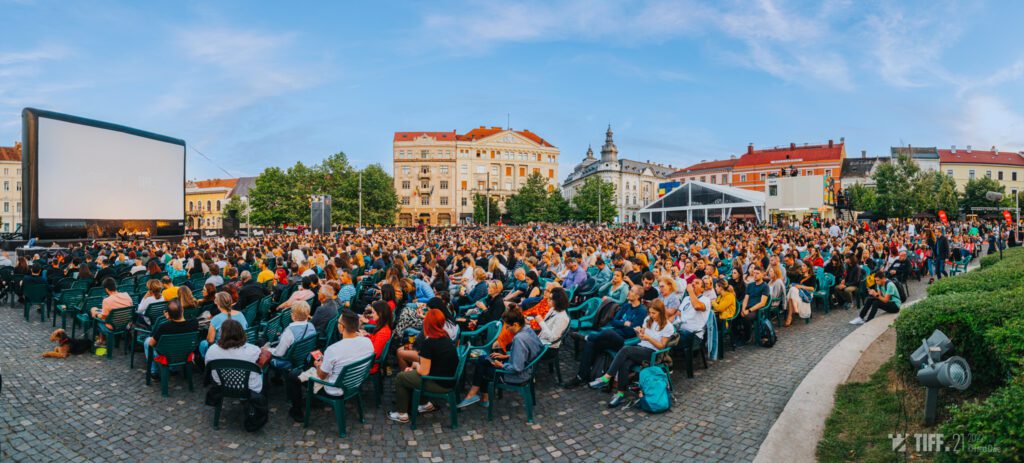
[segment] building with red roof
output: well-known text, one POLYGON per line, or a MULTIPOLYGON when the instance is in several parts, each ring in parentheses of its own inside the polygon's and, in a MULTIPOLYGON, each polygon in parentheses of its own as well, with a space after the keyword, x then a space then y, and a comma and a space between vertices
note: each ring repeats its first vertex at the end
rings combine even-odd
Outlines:
POLYGON ((2 176, 1 180, 3 188, 0 192, 0 200, 3 204, 3 208, 0 212, 1 228, 3 232, 13 232, 23 221, 22 186, 22 151, 20 142, 15 142, 14 146, 6 147, 0 147, 0 172, 2 176))
POLYGON ((797 146, 794 142, 787 146, 756 150, 753 144, 749 145, 746 152, 736 161, 731 174, 732 186, 758 191, 765 191, 765 181, 769 176, 784 173, 791 176, 794 171, 798 176, 813 175, 830 176, 838 180, 841 176, 843 161, 846 156, 844 139, 840 139, 839 144, 829 140, 826 144, 797 146))
POLYGON ((958 188, 962 191, 964 187, 970 180, 983 177, 988 177, 995 180, 1005 187, 1008 194, 1015 194, 1024 189, 1024 153, 998 150, 995 146, 988 150, 975 150, 969 145, 964 149, 953 146, 949 149, 938 149, 940 170, 954 177, 958 188))
POLYGON ((699 181, 714 184, 731 185, 731 173, 738 160, 734 154, 728 159, 707 161, 703 160, 700 162, 674 172, 669 178, 684 184, 687 181, 699 181))
POLYGON ((450 225, 474 215, 473 198, 476 193, 488 194, 497 200, 499 210, 492 211, 492 221, 496 223, 506 200, 524 184, 528 176, 537 173, 549 181, 549 189, 557 188, 559 150, 551 143, 530 130, 514 130, 509 128, 479 126, 461 135, 456 131, 436 132, 420 131, 395 133, 393 139, 393 159, 395 188, 399 198, 398 224, 404 226, 410 226, 420 222, 432 225, 450 225))

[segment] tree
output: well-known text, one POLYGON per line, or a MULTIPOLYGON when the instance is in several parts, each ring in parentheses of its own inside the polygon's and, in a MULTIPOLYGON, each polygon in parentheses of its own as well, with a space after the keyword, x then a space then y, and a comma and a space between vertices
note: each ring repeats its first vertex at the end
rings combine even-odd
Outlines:
POLYGON ((587 178, 579 188, 573 200, 576 212, 575 217, 580 220, 587 221, 598 221, 599 217, 602 222, 612 222, 616 216, 617 212, 615 194, 615 185, 600 178, 592 176, 587 178))
POLYGON ((870 211, 874 210, 876 201, 876 189, 857 183, 846 189, 846 197, 850 208, 857 211, 870 211))
POLYGON ((548 182, 541 174, 534 172, 528 177, 524 186, 506 200, 506 210, 512 222, 521 224, 531 222, 544 221, 549 218, 545 206, 548 201, 549 193, 547 189, 548 182))
MULTIPOLYGON (((379 164, 374 164, 362 169, 362 224, 367 225, 393 225, 398 208, 399 201, 392 178, 379 164)), ((344 179, 338 196, 333 205, 339 209, 331 214, 339 223, 356 225, 359 221, 359 171, 352 171, 344 179)))
POLYGON ((1012 204, 1012 197, 1005 196, 1003 201, 991 201, 985 198, 986 193, 991 192, 1005 193, 1005 187, 989 177, 983 177, 970 180, 965 186, 962 204, 966 213, 970 213, 972 207, 994 207, 1005 206, 1007 203, 1012 204))
POLYGON ((497 200, 494 196, 489 196, 479 193, 474 193, 473 197, 474 213, 474 223, 483 225, 488 223, 488 210, 487 206, 489 198, 490 206, 489 213, 490 223, 498 222, 501 212, 497 200))
POLYGON ((245 210, 245 205, 237 195, 232 195, 222 208, 224 215, 233 218, 237 218, 243 215, 245 210))
POLYGON ((544 205, 544 221, 554 223, 564 222, 572 219, 575 214, 571 205, 557 189, 549 193, 544 205))
POLYGON ((936 213, 941 210, 952 214, 959 210, 959 199, 954 178, 950 175, 936 171, 927 171, 919 174, 913 181, 912 194, 916 212, 936 213))
POLYGON ((252 208, 251 219, 254 224, 279 226, 289 222, 292 216, 292 184, 288 175, 278 167, 268 167, 255 180, 254 185, 250 192, 250 203, 252 208))
POLYGON ((917 207, 911 194, 913 181, 921 169, 907 155, 899 155, 893 161, 879 165, 873 177, 876 183, 876 198, 874 212, 882 217, 909 217, 917 207))

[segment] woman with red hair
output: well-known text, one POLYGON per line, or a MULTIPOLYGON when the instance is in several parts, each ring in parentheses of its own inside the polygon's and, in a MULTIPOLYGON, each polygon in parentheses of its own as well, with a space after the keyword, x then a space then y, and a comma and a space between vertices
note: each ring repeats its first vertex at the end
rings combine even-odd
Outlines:
MULTIPOLYGON (((388 413, 388 419, 402 423, 407 423, 409 419, 408 414, 413 389, 420 388, 433 393, 445 393, 455 386, 454 381, 444 381, 422 380, 422 376, 451 377, 455 375, 459 360, 455 346, 445 329, 445 316, 440 310, 432 309, 425 314, 423 321, 423 338, 416 347, 419 352, 419 359, 397 375, 395 379, 397 410, 388 413)), ((424 400, 425 404, 417 404, 419 413, 427 413, 437 409, 435 405, 424 400)))

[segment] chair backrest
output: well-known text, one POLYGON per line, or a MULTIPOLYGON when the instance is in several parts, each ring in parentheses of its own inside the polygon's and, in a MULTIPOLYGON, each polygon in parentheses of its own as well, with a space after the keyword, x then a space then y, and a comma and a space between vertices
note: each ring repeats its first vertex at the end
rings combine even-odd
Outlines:
POLYGON ((291 321, 291 317, 290 310, 285 310, 267 322, 263 332, 264 337, 269 341, 274 341, 278 339, 283 331, 291 321))
POLYGON ((392 335, 387 341, 380 356, 375 360, 375 364, 378 368, 378 372, 383 376, 384 372, 384 368, 386 364, 392 341, 395 338, 392 335))
POLYGON ((189 308, 184 310, 183 315, 186 320, 197 319, 202 311, 202 309, 198 307, 189 308))
POLYGON ((255 322, 258 314, 260 303, 259 299, 251 303, 242 310, 242 312, 246 319, 248 325, 252 326, 255 322))
POLYGON ((72 288, 79 289, 88 289, 92 282, 92 279, 81 279, 76 279, 72 285, 72 288))
POLYGON ((317 337, 314 330, 314 334, 300 340, 293 342, 285 354, 285 356, 291 363, 293 367, 305 366, 307 358, 316 348, 317 344, 317 337))
POLYGON ((249 380, 251 374, 261 375, 262 371, 259 366, 254 363, 242 360, 232 359, 219 359, 208 362, 207 367, 210 371, 215 372, 220 382, 222 392, 225 397, 238 398, 249 398, 249 380))
POLYGON ((469 346, 464 345, 457 347, 458 365, 455 374, 451 379, 457 382, 462 377, 470 350, 471 350, 469 346))
POLYGON ((79 307, 84 299, 85 297, 85 289, 66 289, 62 291, 60 296, 62 305, 69 307, 79 307))
POLYGON ((187 360, 189 356, 197 347, 199 338, 197 333, 184 333, 180 334, 167 334, 160 336, 155 347, 157 353, 166 357, 169 366, 174 365, 184 364, 187 360))
POLYGON ((124 330, 133 318, 135 307, 130 306, 121 308, 113 309, 109 312, 105 320, 107 324, 111 325, 113 331, 120 331, 124 330))
POLYGON ((27 303, 42 303, 46 301, 50 294, 49 287, 44 282, 39 284, 32 284, 24 286, 23 290, 23 294, 27 303))
POLYGON ((338 376, 333 386, 342 389, 344 396, 349 396, 357 393, 369 375, 370 370, 375 356, 371 354, 362 359, 344 366, 338 376))
POLYGON ((187 277, 184 275, 180 275, 173 278, 172 279, 172 284, 175 286, 180 286, 184 284, 188 281, 187 277))
POLYGON ((96 296, 101 296, 106 297, 106 293, 105 289, 101 286, 96 286, 98 287, 93 287, 89 289, 87 294, 89 297, 96 296))
POLYGON ((535 375, 536 371, 535 367, 537 363, 543 359, 549 349, 549 345, 543 344, 541 350, 538 355, 529 361, 525 367, 525 371, 531 371, 531 379, 535 375))
MULTIPOLYGON (((145 315, 147 319, 151 321, 155 321, 157 317, 161 317, 168 306, 168 301, 157 301, 149 304, 145 311, 145 315)), ((155 323, 153 326, 155 327, 155 323)))

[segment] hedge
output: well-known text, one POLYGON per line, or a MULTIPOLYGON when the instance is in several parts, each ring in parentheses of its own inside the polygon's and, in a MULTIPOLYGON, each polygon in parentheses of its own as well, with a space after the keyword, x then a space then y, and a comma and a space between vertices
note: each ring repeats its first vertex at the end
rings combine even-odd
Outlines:
POLYGON ((950 461, 995 462, 1024 461, 1024 377, 1000 389, 983 401, 968 402, 961 406, 950 406, 951 417, 939 427, 947 445, 958 440, 964 444, 957 452, 941 452, 941 460, 950 461))
POLYGON ((952 293, 995 291, 1019 286, 1024 280, 1024 257, 1019 253, 1014 253, 1014 255, 1005 257, 1002 261, 990 265, 982 269, 976 270, 954 277, 945 278, 936 282, 928 287, 928 295, 940 295, 952 293))

